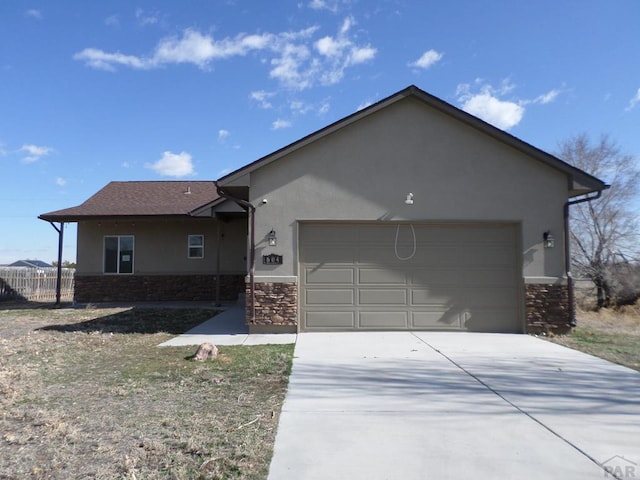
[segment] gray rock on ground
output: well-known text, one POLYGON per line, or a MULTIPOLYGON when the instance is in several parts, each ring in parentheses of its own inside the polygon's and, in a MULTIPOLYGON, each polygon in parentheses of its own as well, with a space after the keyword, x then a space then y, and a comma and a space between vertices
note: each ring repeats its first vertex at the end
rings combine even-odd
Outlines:
POLYGON ((212 344, 207 342, 200 345, 197 350, 193 357, 194 360, 201 361, 212 360, 216 358, 218 354, 218 350, 216 346, 212 344))

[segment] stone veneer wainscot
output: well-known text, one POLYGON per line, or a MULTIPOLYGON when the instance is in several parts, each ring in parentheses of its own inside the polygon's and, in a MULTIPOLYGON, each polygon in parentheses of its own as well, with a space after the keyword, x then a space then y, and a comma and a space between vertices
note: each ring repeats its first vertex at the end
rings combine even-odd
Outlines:
MULTIPOLYGON (((74 300, 79 303, 100 302, 132 302, 155 301, 215 301, 216 287, 216 275, 130 275, 75 275, 75 285, 74 300)), ((238 294, 244 291, 244 274, 240 275, 220 275, 220 301, 233 301, 238 298, 238 294)))

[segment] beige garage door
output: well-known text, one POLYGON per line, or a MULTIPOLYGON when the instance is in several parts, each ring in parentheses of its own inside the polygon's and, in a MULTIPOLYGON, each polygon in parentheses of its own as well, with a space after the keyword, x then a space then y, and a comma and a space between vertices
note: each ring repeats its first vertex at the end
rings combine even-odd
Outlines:
POLYGON ((519 332, 523 330, 521 299, 522 284, 517 251, 517 230, 514 224, 400 224, 385 222, 372 224, 304 223, 300 224, 300 285, 301 329, 305 331, 344 330, 460 330, 498 332, 519 332))

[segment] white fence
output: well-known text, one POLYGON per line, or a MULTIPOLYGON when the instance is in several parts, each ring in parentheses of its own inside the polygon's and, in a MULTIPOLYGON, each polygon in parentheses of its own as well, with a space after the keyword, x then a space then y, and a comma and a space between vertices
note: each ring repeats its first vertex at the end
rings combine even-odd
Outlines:
MULTIPOLYGON (((39 302, 56 301, 56 293, 57 268, 2 267, 0 267, 0 301, 7 300, 23 300, 39 302)), ((74 279, 75 269, 63 268, 61 279, 61 301, 72 301, 74 290, 74 279)))

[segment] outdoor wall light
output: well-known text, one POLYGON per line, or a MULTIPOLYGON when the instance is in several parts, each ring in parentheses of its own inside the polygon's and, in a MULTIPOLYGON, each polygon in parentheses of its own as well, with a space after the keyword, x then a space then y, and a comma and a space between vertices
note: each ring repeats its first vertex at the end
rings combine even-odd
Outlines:
POLYGON ((413 205, 414 203, 414 197, 413 193, 408 193, 405 200, 405 204, 408 205, 413 205))
POLYGON ((555 244, 555 239, 551 233, 550 231, 545 231, 543 234, 543 242, 544 248, 554 248, 555 244))
POLYGON ((268 233, 267 237, 269 246, 276 246, 277 244, 277 238, 276 233, 274 229, 273 229, 268 233))

